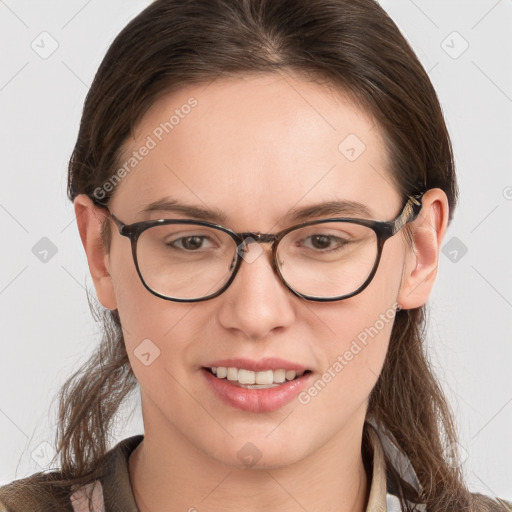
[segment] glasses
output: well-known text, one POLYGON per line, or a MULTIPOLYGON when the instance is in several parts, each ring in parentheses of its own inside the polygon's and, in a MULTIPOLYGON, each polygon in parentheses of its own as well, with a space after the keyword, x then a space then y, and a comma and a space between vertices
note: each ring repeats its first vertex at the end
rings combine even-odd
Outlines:
POLYGON ((423 193, 408 198, 396 220, 387 222, 353 218, 332 218, 310 221, 290 227, 276 234, 265 234, 254 232, 237 233, 225 227, 205 221, 163 219, 124 224, 107 209, 120 234, 130 238, 133 258, 138 275, 148 291, 162 299, 180 302, 196 302, 211 299, 218 296, 226 290, 235 278, 243 260, 249 263, 254 259, 248 253, 248 245, 252 243, 271 243, 272 268, 284 285, 296 296, 313 301, 337 301, 351 297, 361 292, 369 285, 377 270, 385 241, 400 231, 407 223, 416 219, 421 210, 423 193))

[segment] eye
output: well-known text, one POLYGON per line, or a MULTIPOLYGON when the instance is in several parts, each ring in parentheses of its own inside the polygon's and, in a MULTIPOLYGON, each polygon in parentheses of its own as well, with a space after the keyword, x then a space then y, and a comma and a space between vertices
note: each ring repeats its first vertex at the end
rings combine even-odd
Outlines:
POLYGON ((188 251, 196 251, 200 249, 208 248, 208 246, 205 246, 205 242, 210 238, 206 236, 194 235, 190 236, 180 237, 166 243, 167 246, 174 248, 182 249, 188 251))
POLYGON ((321 234, 315 234, 307 237, 305 240, 310 240, 313 249, 322 250, 337 250, 342 249, 346 244, 350 243, 348 239, 337 236, 321 234))

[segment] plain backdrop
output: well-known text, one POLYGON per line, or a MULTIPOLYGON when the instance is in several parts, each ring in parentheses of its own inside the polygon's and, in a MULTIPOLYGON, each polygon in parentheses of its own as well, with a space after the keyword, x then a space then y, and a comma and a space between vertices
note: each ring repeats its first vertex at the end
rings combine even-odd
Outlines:
MULTIPOLYGON (((85 360, 99 340, 98 329, 89 312, 85 289, 93 289, 71 204, 66 197, 66 165, 75 142, 83 103, 90 83, 110 43, 126 23, 150 3, 146 0, 78 0, 56 1, 0 0, 0 52, 1 159, 0 218, 1 253, 0 288, 1 340, 0 371, 0 484, 42 470, 53 452, 55 414, 50 402, 65 378, 85 360)), ((461 193, 458 209, 445 239, 437 283, 430 303, 428 349, 457 417, 464 470, 471 490, 512 500, 512 2, 505 0, 387 0, 381 2, 415 49, 437 90, 453 141, 461 193)), ((133 414, 120 417, 112 442, 143 431, 137 395, 133 397, 133 414)))

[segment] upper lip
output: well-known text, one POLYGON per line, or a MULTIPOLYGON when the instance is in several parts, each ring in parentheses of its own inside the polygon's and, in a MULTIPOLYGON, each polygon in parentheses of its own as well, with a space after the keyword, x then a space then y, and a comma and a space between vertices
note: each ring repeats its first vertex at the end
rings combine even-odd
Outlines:
POLYGON ((289 370, 294 370, 298 373, 307 370, 307 368, 300 364, 282 359, 280 358, 271 357, 258 360, 253 360, 245 358, 240 358, 226 359, 213 361, 205 365, 207 368, 216 367, 234 367, 240 369, 245 369, 257 372, 271 369, 272 370, 282 369, 289 370))

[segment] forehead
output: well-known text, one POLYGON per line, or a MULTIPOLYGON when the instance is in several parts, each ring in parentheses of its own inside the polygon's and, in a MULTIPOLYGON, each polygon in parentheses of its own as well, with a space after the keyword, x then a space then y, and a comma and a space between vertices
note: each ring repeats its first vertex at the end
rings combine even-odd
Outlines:
POLYGON ((272 218, 282 217, 289 208, 342 199, 366 203, 383 213, 395 211, 399 198, 388 167, 388 154, 378 127, 369 115, 356 107, 341 91, 283 73, 226 78, 203 84, 189 85, 159 98, 146 113, 136 128, 135 135, 124 142, 118 165, 126 171, 114 194, 112 205, 132 217, 151 203, 166 198, 219 209, 229 218, 254 222, 255 217, 270 223, 272 218))

